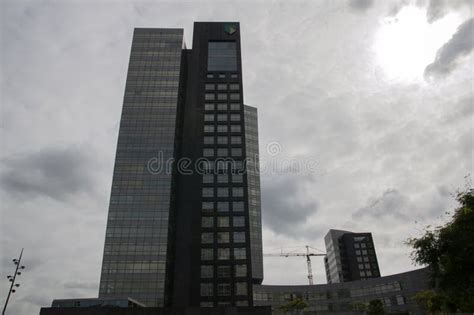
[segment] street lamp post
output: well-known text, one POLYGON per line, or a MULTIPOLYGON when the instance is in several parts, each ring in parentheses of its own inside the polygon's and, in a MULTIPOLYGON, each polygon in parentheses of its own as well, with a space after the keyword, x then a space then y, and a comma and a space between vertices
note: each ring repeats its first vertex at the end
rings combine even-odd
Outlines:
POLYGON ((14 275, 12 277, 11 275, 7 276, 8 279, 11 283, 10 289, 8 293, 2 313, 2 315, 5 315, 5 313, 10 297, 11 293, 15 293, 16 291, 15 287, 16 288, 17 288, 21 285, 19 283, 15 283, 16 278, 17 274, 19 276, 22 272, 18 270, 21 269, 21 270, 25 269, 25 266, 20 264, 21 262, 23 251, 23 247, 20 254, 20 255, 18 259, 13 259, 13 262, 16 266, 14 275))

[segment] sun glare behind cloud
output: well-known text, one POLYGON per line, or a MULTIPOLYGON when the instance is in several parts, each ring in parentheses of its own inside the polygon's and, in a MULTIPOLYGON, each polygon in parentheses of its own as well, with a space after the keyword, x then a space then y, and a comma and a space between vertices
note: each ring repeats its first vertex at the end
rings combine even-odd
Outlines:
POLYGON ((426 10, 412 6, 407 6, 400 11, 395 17, 385 18, 381 21, 381 25, 376 34, 374 45, 377 63, 390 81, 405 82, 419 81, 423 79, 423 73, 426 66, 434 61, 435 56, 438 49, 451 38, 461 21, 455 14, 450 14, 430 24, 426 19, 426 10))

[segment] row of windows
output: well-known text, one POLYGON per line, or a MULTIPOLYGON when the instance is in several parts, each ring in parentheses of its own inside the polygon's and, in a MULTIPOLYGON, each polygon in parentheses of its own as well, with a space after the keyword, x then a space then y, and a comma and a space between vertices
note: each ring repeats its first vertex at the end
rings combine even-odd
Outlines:
MULTIPOLYGON (((200 290, 200 295, 204 297, 214 296, 214 287, 213 283, 201 283, 200 290)), ((230 296, 231 294, 231 284, 229 283, 218 283, 217 286, 217 296, 230 296)), ((247 283, 245 282, 236 282, 235 285, 235 295, 247 295, 247 283)))
POLYGON ((223 83, 217 83, 219 84, 211 83, 206 83, 205 86, 205 90, 211 91, 217 89, 218 91, 227 90, 234 90, 232 91, 238 90, 240 89, 240 85, 237 83, 229 83, 231 84, 223 83))
POLYGON ((219 111, 225 111, 229 109, 227 108, 230 108, 231 111, 235 111, 240 110, 241 106, 241 104, 239 103, 231 103, 229 107, 227 103, 218 103, 217 105, 212 103, 205 103, 204 106, 204 110, 207 111, 213 111, 217 109, 219 111))
MULTIPOLYGON (((217 260, 227 260, 231 259, 231 249, 229 248, 218 248, 217 251, 217 256, 215 256, 214 249, 212 248, 201 248, 201 260, 204 261, 208 261, 215 260, 217 257, 217 260)), ((233 248, 233 252, 232 259, 239 260, 245 260, 246 258, 246 248, 233 248)))
MULTIPOLYGON (((213 244, 215 240, 218 244, 230 243, 230 232, 216 232, 218 233, 210 232, 204 232, 202 233, 201 234, 201 243, 204 244, 213 244)), ((245 243, 246 241, 245 232, 233 232, 232 234, 234 243, 245 243)))
MULTIPOLYGON (((226 201, 222 201, 214 202, 210 201, 212 202, 202 202, 202 212, 206 213, 210 213, 215 211, 220 212, 229 212, 230 210, 230 202, 226 201)), ((244 211, 244 202, 242 201, 235 201, 231 203, 232 205, 232 211, 235 212, 240 212, 244 211)))
POLYGON ((241 115, 239 114, 229 114, 231 115, 225 114, 216 114, 218 115, 212 114, 205 114, 204 117, 204 121, 207 122, 213 122, 217 120, 218 122, 235 121, 233 122, 241 121, 241 115))
MULTIPOLYGON (((227 145, 229 142, 228 140, 229 138, 228 136, 216 136, 218 137, 210 136, 204 136, 204 140, 203 141, 205 145, 211 145, 216 144, 223 145, 227 145)), ((231 136, 230 138, 230 142, 232 144, 238 145, 242 144, 242 137, 240 136, 231 136)))
POLYGON ((366 277, 379 276, 378 271, 367 270, 363 271, 365 270, 360 270, 359 273, 360 273, 360 277, 362 278, 366 277))
MULTIPOLYGON (((201 181, 205 184, 213 184, 211 183, 225 184, 229 183, 229 178, 228 174, 217 174, 216 176, 213 174, 204 174, 203 177, 203 181, 201 181)), ((232 183, 241 183, 243 180, 243 175, 239 174, 233 174, 232 173, 231 178, 232 183)), ((237 163, 243 161, 234 161, 234 164, 232 165, 233 169, 234 170, 238 171, 243 169, 243 167, 242 163, 237 163)), ((212 165, 214 164, 209 164, 212 165)))
MULTIPOLYGON (((226 265, 220 265, 216 267, 217 278, 230 278, 232 275, 232 266, 226 265)), ((214 265, 201 265, 201 271, 200 276, 205 279, 214 278, 214 271, 215 269, 214 265)), ((233 273, 235 277, 247 277, 247 265, 243 264, 239 264, 234 266, 234 273, 233 273)))
MULTIPOLYGON (((212 157, 216 156, 221 157, 225 157, 229 156, 229 149, 227 148, 219 148, 216 150, 212 148, 204 148, 203 151, 203 157, 212 157)), ((236 157, 241 157, 242 155, 242 148, 233 148, 230 150, 231 156, 236 157)))
MULTIPOLYGON (((230 190, 229 187, 218 187, 217 190, 217 197, 230 197, 232 193, 232 197, 243 197, 244 195, 244 191, 242 187, 232 187, 230 190)), ((202 196, 205 197, 214 197, 214 188, 208 187, 206 187, 202 189, 202 196)), ((203 206, 204 208, 204 203, 203 206)))
MULTIPOLYGON (((230 227, 231 225, 230 221, 228 216, 220 216, 215 219, 214 217, 210 216, 206 216, 201 218, 201 227, 206 228, 214 228, 215 223, 217 223, 217 227, 219 228, 223 228, 230 227)), ((243 216, 235 216, 233 217, 232 218, 232 226, 235 227, 245 227, 245 217, 243 216)))
POLYGON ((359 248, 363 249, 368 248, 373 248, 372 243, 354 243, 354 248, 359 249, 359 248))
MULTIPOLYGON (((216 195, 215 188, 211 187, 204 187, 202 190, 202 197, 206 197, 211 198, 216 196, 217 194, 217 197, 226 197, 230 196, 228 187, 218 187, 217 189, 217 193, 216 195)), ((242 183, 243 181, 243 175, 232 175, 232 182, 235 183, 242 183)), ((239 192, 236 193, 240 193, 240 190, 239 192)))
POLYGON ((361 250, 355 250, 356 255, 358 256, 362 255, 366 255, 370 254, 373 255, 375 254, 374 250, 370 249, 369 250, 363 249, 361 250))
POLYGON ((232 79, 236 79, 238 78, 238 74, 236 73, 227 74, 225 73, 209 73, 205 76, 209 79, 217 78, 222 79, 226 79, 224 78, 228 77, 232 79))
POLYGON ((240 99, 240 93, 228 93, 230 94, 224 93, 217 93, 217 97, 216 99, 216 94, 212 93, 206 93, 205 96, 205 100, 209 101, 210 100, 229 100, 227 99, 239 101, 240 99))
MULTIPOLYGON (((204 125, 204 133, 212 133, 217 131, 219 133, 224 133, 229 132, 229 130, 228 125, 217 125, 217 129, 215 125, 204 125)), ((230 132, 233 133, 240 133, 241 131, 241 126, 239 125, 230 125, 230 132)))

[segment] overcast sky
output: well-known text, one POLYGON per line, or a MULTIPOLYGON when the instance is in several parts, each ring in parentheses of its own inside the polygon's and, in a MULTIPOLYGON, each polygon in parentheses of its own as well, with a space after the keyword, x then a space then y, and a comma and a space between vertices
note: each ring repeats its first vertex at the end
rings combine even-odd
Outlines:
MULTIPOLYGON (((184 28, 187 47, 191 46, 193 21, 241 21, 244 97, 245 103, 257 107, 259 112, 260 149, 265 168, 262 178, 264 252, 301 251, 306 244, 324 251, 323 237, 330 228, 372 232, 382 274, 386 275, 414 269, 409 258, 410 248, 403 244, 407 237, 418 235, 425 225, 439 223, 441 214, 455 206, 452 195, 457 189, 463 189, 473 168, 473 16, 471 1, 312 1, 272 1, 138 2, 134 4, 116 1, 2 1, 1 10, 1 244, 1 299, 9 287, 5 276, 13 270, 12 260, 23 246, 26 270, 20 278, 21 286, 11 301, 10 314, 38 314, 40 306, 49 306, 53 298, 97 297, 114 157, 133 27, 157 27, 184 28), (280 167, 284 161, 311 162, 311 169, 280 167)), ((267 257, 264 261, 266 284, 307 284, 305 258, 267 257)), ((322 259, 316 256, 312 261, 316 283, 326 283, 322 259)))

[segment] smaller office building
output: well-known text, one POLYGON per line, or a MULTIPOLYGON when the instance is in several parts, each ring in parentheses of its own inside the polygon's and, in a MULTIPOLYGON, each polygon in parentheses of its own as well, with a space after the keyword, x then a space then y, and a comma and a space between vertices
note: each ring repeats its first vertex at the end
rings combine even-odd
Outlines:
POLYGON ((331 229, 325 236, 326 256, 324 260, 325 264, 326 274, 328 283, 336 283, 354 281, 380 277, 380 272, 379 268, 373 240, 371 233, 356 233, 348 231, 336 230, 331 229))
POLYGON ((272 314, 285 314, 281 311, 280 307, 295 299, 302 299, 309 305, 304 309, 303 314, 361 314, 367 304, 373 300, 379 300, 383 303, 386 314, 425 314, 415 303, 413 296, 418 292, 429 288, 429 270, 425 268, 408 272, 382 277, 339 283, 316 285, 297 285, 293 286, 279 285, 254 285, 253 290, 254 306, 272 306, 272 314))

